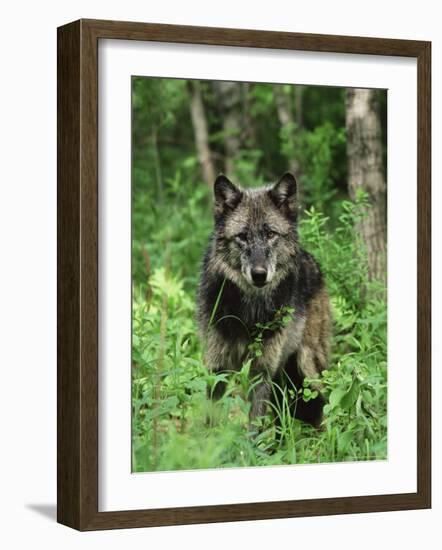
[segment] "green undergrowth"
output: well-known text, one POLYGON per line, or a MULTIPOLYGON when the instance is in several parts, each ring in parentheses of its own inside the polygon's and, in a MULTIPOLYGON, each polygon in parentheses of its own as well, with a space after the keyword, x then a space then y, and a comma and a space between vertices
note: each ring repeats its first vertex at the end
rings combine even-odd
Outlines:
MULTIPOLYGON (((335 201, 333 223, 312 207, 304 212, 300 224, 301 244, 317 258, 323 270, 332 304, 334 325, 330 368, 322 374, 321 381, 326 402, 323 427, 319 430, 292 418, 284 404, 277 409, 269 404, 268 412, 251 426, 248 420, 250 391, 256 381, 250 375, 250 362, 260 350, 260 327, 251 335, 250 358, 240 371, 229 376, 207 372, 202 359, 203 351, 195 321, 195 295, 200 263, 211 225, 207 191, 203 187, 189 197, 179 197, 179 182, 171 182, 176 188, 177 199, 170 204, 156 204, 141 194, 134 198, 132 388, 132 465, 135 472, 149 471, 330 462, 385 459, 387 455, 387 318, 385 290, 378 284, 368 282, 364 248, 353 227, 368 206, 363 196, 356 204, 346 201, 335 201), (227 391, 215 405, 207 396, 216 385, 227 381, 227 391)), ((285 390, 287 399, 315 399, 317 387, 307 380, 304 388, 297 392, 292 387, 285 390)), ((279 322, 297 312, 283 311, 279 322)), ((283 390, 275 385, 272 390, 279 393, 283 390)))

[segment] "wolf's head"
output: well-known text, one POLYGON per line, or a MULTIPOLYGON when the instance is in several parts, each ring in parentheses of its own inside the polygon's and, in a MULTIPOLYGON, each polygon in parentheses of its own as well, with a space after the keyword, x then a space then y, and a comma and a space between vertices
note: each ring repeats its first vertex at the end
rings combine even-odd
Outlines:
POLYGON ((214 260, 217 268, 229 279, 245 290, 272 288, 280 282, 294 266, 298 249, 297 226, 297 185, 294 176, 287 172, 274 186, 245 190, 238 187, 223 175, 218 176, 214 184, 215 250, 214 260))

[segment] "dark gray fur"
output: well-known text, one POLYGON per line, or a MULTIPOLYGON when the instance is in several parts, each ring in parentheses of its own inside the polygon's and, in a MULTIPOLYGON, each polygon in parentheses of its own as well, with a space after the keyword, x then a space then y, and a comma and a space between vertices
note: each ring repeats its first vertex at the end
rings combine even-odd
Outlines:
MULTIPOLYGON (((328 366, 329 344, 331 321, 329 301, 321 271, 315 259, 300 247, 297 229, 297 217, 298 213, 296 181, 288 172, 274 186, 243 190, 236 186, 224 176, 219 176, 215 182, 214 227, 204 259, 198 292, 197 313, 200 330, 206 345, 205 361, 211 371, 238 371, 247 358, 250 335, 256 328, 256 323, 267 323, 273 320, 277 311, 285 306, 295 308, 293 319, 289 324, 274 331, 264 331, 263 356, 253 359, 252 374, 263 374, 263 381, 252 393, 251 418, 264 414, 267 401, 270 397, 270 380, 277 378, 279 382, 289 379, 297 386, 301 385, 304 377, 314 377, 328 366), (218 307, 209 325, 223 281, 225 281, 218 307)), ((315 425, 321 422, 323 400, 320 396, 308 404, 298 401, 293 409, 297 416, 315 425)))

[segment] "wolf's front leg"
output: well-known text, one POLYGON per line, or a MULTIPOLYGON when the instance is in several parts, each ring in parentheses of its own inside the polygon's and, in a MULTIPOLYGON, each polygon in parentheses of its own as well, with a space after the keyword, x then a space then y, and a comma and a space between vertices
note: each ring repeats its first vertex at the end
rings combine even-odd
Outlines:
POLYGON ((253 387, 251 391, 251 398, 250 421, 256 420, 256 418, 265 415, 267 405, 270 397, 271 389, 271 381, 266 373, 262 380, 253 387))
MULTIPOLYGON (((226 375, 235 371, 239 371, 241 367, 245 348, 245 344, 235 341, 228 341, 220 334, 215 330, 211 330, 207 337, 207 347, 205 353, 205 363, 210 373, 217 374, 222 374, 226 375)), ((208 389, 208 398, 218 399, 222 397, 227 386, 227 382, 226 377, 222 378, 220 377, 214 386, 208 389)))
POLYGON ((250 420, 252 421, 256 418, 264 415, 271 396, 271 388, 272 380, 278 370, 281 359, 284 341, 284 335, 277 333, 264 342, 261 356, 257 357, 253 362, 252 371, 252 380, 255 375, 261 375, 261 380, 252 388, 251 395, 251 399, 250 420))

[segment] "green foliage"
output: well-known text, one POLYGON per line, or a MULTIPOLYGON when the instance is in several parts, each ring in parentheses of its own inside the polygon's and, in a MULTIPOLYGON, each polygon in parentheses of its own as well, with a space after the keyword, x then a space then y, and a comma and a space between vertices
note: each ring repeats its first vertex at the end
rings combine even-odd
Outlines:
MULTIPOLYGON (((208 373, 202 361, 202 350, 195 326, 194 278, 183 277, 184 266, 168 271, 157 258, 147 283, 135 286, 133 310, 133 471, 165 470, 379 459, 387 458, 387 422, 386 309, 384 300, 367 283, 364 251, 353 229, 354 221, 363 214, 366 204, 363 196, 356 204, 345 201, 341 204, 341 214, 333 230, 329 229, 326 218, 313 208, 306 212, 300 227, 303 243, 321 262, 333 304, 334 328, 332 365, 319 379, 327 400, 323 429, 319 431, 292 418, 287 403, 299 399, 308 401, 317 397, 317 380, 308 380, 297 393, 295 388, 281 388, 274 384, 273 390, 286 396, 279 408, 269 406, 268 415, 258 419, 253 429, 260 428, 258 434, 251 435, 248 419, 250 391, 259 380, 250 376, 251 358, 261 353, 263 333, 289 321, 293 311, 281 310, 269 325, 257 326, 250 340, 250 356, 239 373, 208 373), (218 384, 228 384, 224 395, 216 404, 207 398, 218 384), (280 418, 277 426, 274 420, 275 413, 280 418)), ((174 247, 173 239, 169 238, 167 254, 175 266, 174 253, 182 261, 190 253, 174 247)), ((181 211, 188 224, 187 231, 194 231, 194 220, 181 211)), ((166 255, 166 249, 149 247, 160 257, 166 255)), ((177 221, 180 239, 185 237, 181 219, 177 221)), ((199 231, 207 234, 203 223, 199 231)), ((174 232, 174 218, 170 218, 172 227, 174 232)))
POLYGON ((337 156, 342 154, 346 144, 345 129, 333 127, 330 122, 326 122, 310 131, 298 128, 295 123, 285 125, 280 130, 281 150, 288 160, 295 157, 298 161, 301 175, 299 179, 301 185, 302 201, 305 206, 315 205, 315 207, 323 211, 329 210, 331 201, 339 191, 336 182, 342 174, 342 169, 338 170, 335 166, 341 166, 336 160, 337 156))
POLYGON ((133 207, 132 220, 134 237, 132 241, 132 267, 133 279, 139 284, 146 284, 149 272, 164 265, 164 254, 167 246, 170 258, 170 268, 172 272, 181 277, 186 286, 194 288, 199 274, 199 266, 211 228, 212 222, 208 213, 209 192, 203 184, 196 187, 193 193, 189 194, 185 192, 180 172, 176 177, 167 181, 166 193, 174 196, 174 200, 157 201, 150 193, 137 192, 133 194, 133 207))
POLYGON ((307 205, 313 205, 317 208, 324 211, 326 210, 332 198, 337 194, 338 190, 334 184, 339 174, 334 168, 337 164, 335 161, 336 151, 345 146, 345 132, 344 128, 334 128, 328 121, 311 131, 301 132, 297 140, 297 148, 299 152, 302 175, 302 182, 304 193, 304 203, 307 205))
POLYGON ((248 149, 240 152, 234 159, 234 164, 232 178, 236 181, 241 182, 242 187, 254 187, 264 185, 265 182, 258 172, 258 169, 262 155, 262 152, 256 149, 248 149))
POLYGON ((134 130, 135 138, 153 126, 160 128, 173 127, 176 121, 176 114, 185 106, 185 81, 172 79, 142 78, 133 78, 133 102, 132 106, 135 125, 134 130))
MULTIPOLYGON (((331 366, 318 380, 306 380, 303 388, 273 386, 271 391, 284 397, 251 427, 248 418, 250 406, 248 397, 259 379, 251 375, 251 360, 262 352, 263 333, 289 321, 296 312, 282 309, 270 324, 256 327, 250 336, 249 357, 239 373, 208 373, 202 361, 202 343, 197 334, 195 319, 195 294, 200 264, 212 226, 211 193, 201 176, 195 150, 186 82, 177 80, 133 78, 133 132, 132 263, 133 285, 132 398, 133 471, 146 471, 384 459, 387 455, 387 343, 385 294, 368 281, 365 249, 353 227, 368 207, 366 197, 360 196, 355 203, 345 200, 345 144, 343 91, 336 88, 303 87, 304 127, 280 128, 271 84, 251 84, 246 99, 254 134, 234 158, 234 171, 241 184, 252 187, 273 180, 286 170, 289 159, 296 155, 302 170, 303 207, 300 226, 301 244, 318 259, 325 275, 333 309, 334 327, 331 366), (288 403, 316 399, 319 382, 327 402, 322 431, 293 419, 288 403), (227 386, 223 397, 215 404, 207 397, 220 384, 227 386)), ((222 118, 210 83, 202 82, 202 87, 216 169, 222 170, 223 142, 222 118)))

